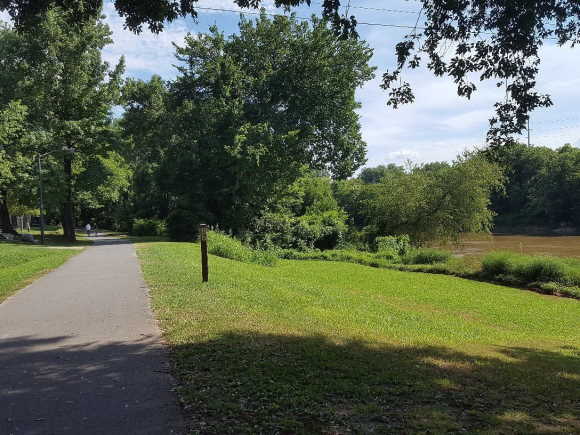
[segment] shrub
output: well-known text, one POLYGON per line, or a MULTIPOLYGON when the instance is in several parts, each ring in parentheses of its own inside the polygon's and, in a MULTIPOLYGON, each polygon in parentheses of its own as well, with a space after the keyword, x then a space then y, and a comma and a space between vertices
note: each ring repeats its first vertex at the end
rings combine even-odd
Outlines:
POLYGON ((518 277, 528 282, 538 281, 541 282, 555 282, 566 283, 566 266, 562 262, 555 258, 545 257, 532 257, 534 258, 520 259, 524 261, 517 265, 514 274, 518 277))
POLYGON ((245 236, 244 240, 254 246, 269 249, 275 247, 286 249, 310 250, 314 248, 324 250, 336 248, 344 239, 344 235, 348 229, 345 223, 346 216, 343 212, 335 210, 309 214, 298 217, 289 216, 283 213, 267 213, 255 222, 252 231, 245 236))
POLYGON ((134 219, 131 230, 131 235, 138 236, 160 236, 165 234, 166 229, 166 225, 164 221, 157 219, 134 219))
POLYGON ((208 232, 208 252, 214 255, 246 263, 253 263, 268 266, 274 266, 277 262, 278 258, 275 252, 257 249, 253 249, 245 245, 240 241, 223 233, 214 231, 208 232))
POLYGON ((573 260, 561 258, 545 256, 529 256, 508 252, 493 252, 485 256, 482 262, 482 272, 486 277, 503 281, 512 281, 521 285, 531 285, 531 283, 538 284, 533 286, 549 289, 554 285, 575 287, 580 285, 580 263, 573 260), (545 285, 549 283, 553 283, 547 286, 545 285))
POLYGON ((399 256, 404 256, 409 252, 411 248, 410 237, 407 235, 401 235, 397 236, 390 236, 378 237, 375 239, 376 251, 379 253, 386 252, 393 253, 399 256))
POLYGON ((509 252, 492 252, 485 256, 482 262, 482 272, 487 275, 491 277, 496 277, 502 275, 506 275, 513 271, 514 267, 514 254, 509 252))
POLYGON ((297 250, 279 250, 278 253, 279 258, 294 260, 313 260, 332 261, 353 263, 363 265, 374 267, 389 267, 391 262, 378 257, 372 253, 355 250, 329 250, 323 251, 314 249, 316 250, 299 251, 297 250))
POLYGON ((293 225, 294 219, 286 214, 280 213, 266 213, 255 221, 253 224, 252 230, 247 233, 244 239, 249 244, 262 249, 270 249, 275 246, 283 248, 289 248, 293 247, 293 225))
POLYGON ((167 219, 167 232, 170 238, 175 241, 185 241, 192 242, 197 238, 199 224, 201 223, 199 218, 193 213, 188 210, 182 209, 174 209, 169 215, 167 219))
POLYGON ((409 264, 424 265, 429 264, 444 263, 448 261, 451 257, 451 253, 448 251, 426 248, 419 249, 413 249, 403 256, 402 261, 403 264, 409 264))

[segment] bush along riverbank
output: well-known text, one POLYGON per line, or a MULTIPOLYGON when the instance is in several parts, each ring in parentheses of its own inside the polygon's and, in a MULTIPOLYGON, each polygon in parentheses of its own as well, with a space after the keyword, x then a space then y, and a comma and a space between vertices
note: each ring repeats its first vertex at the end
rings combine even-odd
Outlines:
POLYGON ((376 238, 376 252, 363 251, 354 249, 316 250, 271 249, 267 250, 255 249, 245 245, 238 240, 228 235, 211 231, 209 235, 209 253, 221 257, 243 262, 275 267, 279 259, 288 260, 308 260, 331 261, 353 263, 371 267, 411 272, 417 272, 450 275, 473 280, 491 282, 552 295, 580 299, 580 260, 546 256, 525 255, 504 251, 487 253, 483 258, 473 257, 453 257, 449 251, 430 248, 413 248, 407 236, 376 238))

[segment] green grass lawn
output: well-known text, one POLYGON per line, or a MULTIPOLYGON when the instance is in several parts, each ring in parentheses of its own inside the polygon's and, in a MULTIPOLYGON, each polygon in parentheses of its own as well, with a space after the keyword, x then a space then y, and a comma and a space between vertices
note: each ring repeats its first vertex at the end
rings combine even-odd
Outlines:
POLYGON ((137 245, 145 276, 151 288, 152 303, 171 349, 179 390, 193 433, 433 433, 456 432, 479 433, 580 433, 580 302, 442 275, 401 272, 338 262, 283 261, 276 267, 267 267, 210 256, 210 283, 200 283, 199 245, 154 242, 137 245))
POLYGON ((9 296, 19 289, 25 286, 41 275, 60 266, 68 259, 80 251, 73 249, 54 249, 28 245, 16 244, 2 242, 0 245, 0 303, 9 296))

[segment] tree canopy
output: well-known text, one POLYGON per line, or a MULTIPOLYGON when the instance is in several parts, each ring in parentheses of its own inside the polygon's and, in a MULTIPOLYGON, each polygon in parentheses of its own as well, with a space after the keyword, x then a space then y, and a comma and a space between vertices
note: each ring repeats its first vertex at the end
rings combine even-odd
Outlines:
POLYGON ((439 164, 417 165, 406 168, 394 166, 378 168, 384 175, 377 181, 373 178, 366 182, 368 172, 361 174, 361 178, 350 180, 337 186, 336 193, 340 203, 350 215, 352 223, 365 233, 366 238, 372 240, 377 236, 408 234, 415 243, 444 239, 455 239, 462 233, 489 231, 492 227, 494 214, 489 208, 491 195, 502 187, 503 177, 499 166, 478 155, 468 154, 460 157, 452 164, 439 164))
POLYGON ((361 137, 355 90, 373 76, 373 69, 368 65, 372 52, 362 41, 337 39, 324 21, 300 22, 293 18, 277 17, 272 20, 263 15, 255 21, 241 20, 239 34, 227 38, 214 27, 209 34, 186 37, 185 45, 176 48, 179 61, 179 77, 165 85, 156 77, 148 83, 130 81, 126 89, 127 111, 122 122, 137 150, 137 155, 155 155, 161 158, 159 166, 146 164, 151 172, 138 170, 147 185, 158 185, 152 190, 167 192, 168 208, 184 208, 195 212, 207 222, 240 231, 289 185, 299 178, 304 167, 326 171, 336 178, 349 177, 364 163, 366 146, 361 137))
MULTIPOLYGON (((397 68, 384 72, 382 86, 389 92, 388 103, 394 107, 414 101, 412 86, 402 78, 405 68, 413 69, 424 65, 437 76, 448 76, 456 83, 458 95, 468 98, 477 90, 475 80, 492 80, 506 91, 506 99, 496 103, 496 116, 490 120, 489 140, 493 142, 503 141, 506 136, 524 131, 530 112, 539 107, 547 107, 553 104, 549 96, 536 89, 536 82, 540 61, 540 48, 550 40, 560 45, 569 44, 573 46, 580 41, 580 3, 576 0, 418 0, 420 6, 415 28, 396 47, 397 68)), ((154 32, 162 31, 166 22, 188 15, 197 16, 197 0, 159 0, 154 2, 137 0, 116 0, 114 5, 129 29, 139 33, 145 25, 154 32)), ((72 19, 81 20, 100 14, 102 0, 36 0, 32 2, 22 2, 18 0, 0 0, 0 10, 7 10, 19 27, 35 23, 37 14, 55 5, 69 8, 72 19)), ((357 37, 357 21, 355 16, 342 16, 341 11, 341 0, 323 0, 321 4, 323 17, 332 23, 336 32, 343 37, 357 37)), ((295 7, 301 5, 311 5, 311 0, 274 0, 275 6, 295 7)), ((265 0, 234 0, 241 8, 259 8, 265 0)))
MULTIPOLYGON (((7 55, 1 60, 5 69, 0 76, 0 95, 5 99, 20 101, 26 108, 26 129, 34 139, 25 155, 38 154, 46 155, 50 163, 46 168, 52 171, 49 180, 56 186, 48 186, 48 192, 54 194, 61 207, 63 225, 67 239, 74 239, 73 201, 75 177, 80 171, 80 161, 88 156, 95 156, 107 152, 111 122, 110 112, 113 104, 118 100, 124 66, 123 59, 112 69, 101 57, 101 49, 111 42, 109 29, 98 17, 78 22, 71 18, 74 14, 69 10, 53 8, 39 15, 33 31, 20 31, 8 28, 0 28, 0 52, 7 55), (54 164, 56 158, 61 159, 62 166, 59 171, 54 164), (72 149, 81 160, 73 162, 72 149)), ((12 148, 17 147, 17 142, 11 141, 12 148)))
POLYGON ((492 208, 498 213, 497 224, 504 231, 525 231, 535 228, 545 232, 551 229, 567 229, 580 226, 580 149, 569 144, 554 150, 547 147, 531 147, 518 143, 511 143, 496 152, 484 152, 488 159, 497 163, 503 167, 507 178, 504 192, 497 192, 492 199, 492 208))

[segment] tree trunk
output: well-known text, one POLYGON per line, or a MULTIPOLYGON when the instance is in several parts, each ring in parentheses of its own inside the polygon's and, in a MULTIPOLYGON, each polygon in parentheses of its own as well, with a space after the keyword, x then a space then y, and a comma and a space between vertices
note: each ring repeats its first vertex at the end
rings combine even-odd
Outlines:
POLYGON ((66 241, 71 242, 77 241, 75 233, 73 211, 72 179, 72 157, 67 154, 64 158, 64 169, 66 181, 66 197, 62 211, 62 222, 64 237, 66 241))
POLYGON ((0 190, 0 227, 3 233, 17 234, 12 224, 9 213, 7 201, 7 190, 0 190))

